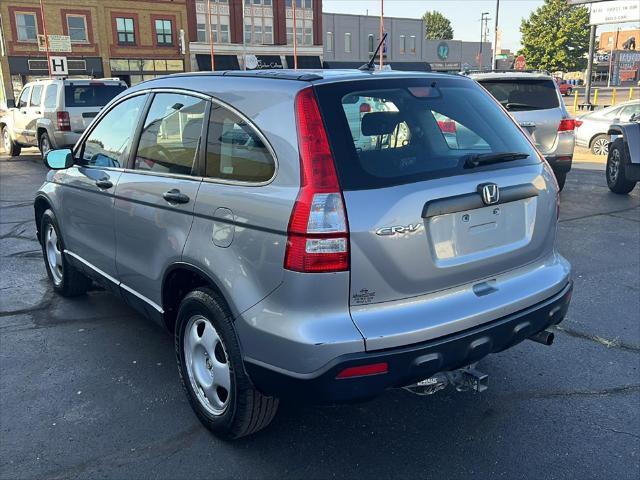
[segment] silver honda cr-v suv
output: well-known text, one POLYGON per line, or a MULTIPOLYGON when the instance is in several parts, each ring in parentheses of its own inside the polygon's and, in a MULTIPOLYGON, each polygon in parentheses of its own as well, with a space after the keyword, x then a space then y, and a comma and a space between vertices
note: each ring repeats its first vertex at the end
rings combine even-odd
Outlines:
POLYGON ((222 436, 234 438, 260 430, 272 420, 280 397, 318 403, 364 400, 397 386, 428 394, 448 384, 482 390, 486 378, 473 367, 479 359, 529 338, 550 344, 553 334, 544 330, 564 319, 571 293, 570 265, 555 249, 559 191, 549 165, 499 104, 472 79, 452 75, 356 71, 284 71, 204 73, 169 76, 143 83, 124 92, 103 109, 72 150, 51 150, 46 160, 52 170, 35 198, 35 216, 47 270, 55 290, 62 295, 81 295, 94 280, 173 333, 180 375, 192 407, 205 425, 222 436))

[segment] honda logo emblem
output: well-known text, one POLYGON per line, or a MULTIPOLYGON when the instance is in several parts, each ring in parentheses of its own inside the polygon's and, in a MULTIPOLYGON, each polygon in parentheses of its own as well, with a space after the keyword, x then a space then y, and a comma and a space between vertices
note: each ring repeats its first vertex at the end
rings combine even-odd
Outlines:
POLYGON ((486 183, 478 186, 478 192, 480 194, 485 205, 492 205, 498 203, 500 198, 498 185, 494 183, 486 183))

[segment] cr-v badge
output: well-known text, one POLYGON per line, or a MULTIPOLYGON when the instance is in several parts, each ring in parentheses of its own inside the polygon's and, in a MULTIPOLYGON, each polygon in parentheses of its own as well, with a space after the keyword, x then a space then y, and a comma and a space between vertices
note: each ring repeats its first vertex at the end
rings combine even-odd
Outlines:
POLYGON ((382 236, 389 236, 398 234, 411 233, 415 232, 420 228, 421 224, 409 224, 405 226, 400 225, 388 227, 384 227, 376 230, 375 234, 382 236))

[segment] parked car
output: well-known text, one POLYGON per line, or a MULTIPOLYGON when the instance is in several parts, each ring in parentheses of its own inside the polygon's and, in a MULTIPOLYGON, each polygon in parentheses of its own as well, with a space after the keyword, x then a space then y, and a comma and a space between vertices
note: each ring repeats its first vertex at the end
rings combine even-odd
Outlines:
POLYGON ((638 181, 640 181, 640 110, 632 115, 628 122, 622 123, 614 123, 609 128, 608 133, 611 137, 611 142, 609 147, 606 171, 606 177, 608 186, 611 191, 618 194, 626 194, 632 191, 638 181))
POLYGON ((582 147, 590 149, 593 154, 598 155, 607 155, 610 141, 608 133, 609 127, 612 123, 628 122, 632 115, 636 113, 640 113, 640 100, 633 100, 631 101, 593 111, 580 116, 576 124, 576 145, 582 147))
POLYGON ((572 85, 565 80, 557 77, 556 76, 555 80, 558 86, 560 93, 564 96, 570 96, 573 92, 573 85, 572 85))
POLYGON ((101 112, 73 149, 50 151, 46 160, 52 170, 35 197, 35 217, 48 275, 56 292, 66 296, 83 294, 94 280, 173 333, 180 377, 191 406, 204 425, 221 436, 235 438, 255 432, 271 422, 281 397, 314 403, 352 402, 373 398, 389 388, 405 387, 414 392, 431 393, 449 384, 481 391, 487 379, 472 366, 485 356, 530 339, 550 345, 554 334, 544 330, 565 318, 572 290, 569 263, 555 250, 558 192, 551 169, 515 123, 478 84, 465 77, 431 73, 283 70, 251 72, 219 72, 168 76, 142 83, 121 94, 101 112), (444 131, 462 133, 454 140, 445 138, 444 131), (354 118, 359 117, 360 127, 352 133, 354 118))
POLYGON ((86 80, 82 79, 46 79, 27 83, 23 88, 18 98, 17 106, 8 110, 0 120, 0 130, 4 149, 10 156, 19 156, 22 147, 38 147, 43 156, 51 149, 73 146, 103 106, 128 87, 125 83, 117 79, 86 80))
POLYGON ((552 167, 561 190, 564 186, 567 174, 571 168, 575 142, 574 130, 576 121, 568 114, 558 86, 551 75, 540 72, 531 72, 495 71, 493 72, 476 73, 469 75, 491 93, 515 119, 530 137, 552 167))

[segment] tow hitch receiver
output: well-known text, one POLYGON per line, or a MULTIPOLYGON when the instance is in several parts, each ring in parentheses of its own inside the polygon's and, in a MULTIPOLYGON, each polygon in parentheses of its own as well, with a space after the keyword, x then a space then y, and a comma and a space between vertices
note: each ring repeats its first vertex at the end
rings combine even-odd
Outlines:
POLYGON ((459 392, 466 391, 484 392, 488 386, 488 375, 481 372, 475 369, 476 363, 466 367, 452 371, 438 373, 431 377, 408 386, 402 388, 417 395, 431 395, 451 385, 459 392))

